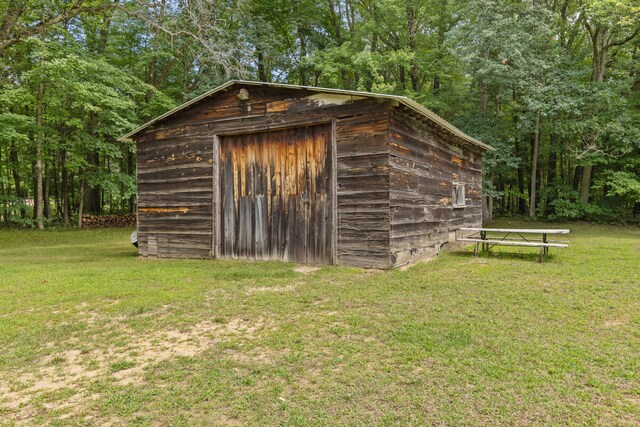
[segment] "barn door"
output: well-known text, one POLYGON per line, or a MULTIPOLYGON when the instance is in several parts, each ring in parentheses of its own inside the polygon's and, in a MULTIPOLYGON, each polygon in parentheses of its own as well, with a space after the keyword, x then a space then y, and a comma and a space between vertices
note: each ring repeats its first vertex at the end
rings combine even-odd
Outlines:
POLYGON ((219 253, 222 258, 269 259, 322 264, 331 263, 332 216, 330 143, 331 125, 318 125, 258 133, 225 136, 220 139, 219 179, 220 187, 220 230, 219 253))

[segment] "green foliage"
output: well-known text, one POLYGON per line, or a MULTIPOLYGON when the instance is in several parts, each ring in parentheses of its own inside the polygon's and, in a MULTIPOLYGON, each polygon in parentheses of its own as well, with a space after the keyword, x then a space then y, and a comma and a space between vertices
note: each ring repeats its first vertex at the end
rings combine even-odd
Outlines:
POLYGON ((580 194, 576 191, 563 186, 555 189, 557 192, 556 197, 549 202, 550 207, 550 211, 547 216, 549 220, 558 221, 583 220, 601 223, 625 223, 631 219, 631 211, 626 204, 621 205, 613 203, 608 203, 600 205, 591 203, 584 204, 580 202, 580 194))
MULTIPOLYGON (((89 187, 101 192, 103 198, 111 201, 112 209, 135 195, 135 181, 130 166, 126 173, 124 162, 130 162, 135 153, 133 144, 116 142, 117 138, 141 122, 170 108, 176 104, 160 91, 97 56, 89 54, 76 44, 64 45, 29 39, 20 53, 24 61, 16 84, 6 84, 0 88, 0 98, 3 102, 0 108, 0 150, 16 151, 18 159, 30 161, 33 157, 32 144, 38 132, 43 134, 47 162, 53 162, 61 151, 65 153, 65 170, 78 181, 86 180, 89 187), (41 82, 44 86, 42 126, 36 128, 34 115, 35 91, 41 82)), ((6 221, 19 225, 33 225, 24 204, 26 194, 12 196, 3 194, 6 221)), ((33 198, 34 190, 28 194, 33 198)), ((24 175, 21 169, 17 174, 24 175)), ((9 181, 6 185, 16 184, 9 181)))
POLYGON ((135 208, 134 147, 115 139, 142 123, 232 77, 398 94, 414 98, 469 134, 495 147, 497 152, 484 158, 485 194, 494 198, 496 209, 503 214, 523 214, 531 200, 531 179, 535 179, 538 217, 586 219, 626 218, 637 194, 636 181, 640 171, 640 68, 638 58, 640 5, 620 0, 570 0, 563 2, 476 0, 285 1, 281 0, 209 1, 205 0, 141 2, 112 0, 0 2, 0 21, 4 26, 0 39, 0 222, 30 225, 35 189, 36 144, 42 138, 45 185, 50 195, 51 221, 62 221, 65 204, 71 218, 80 206, 80 187, 86 182, 85 204, 91 209, 118 212, 135 208), (44 83, 42 125, 36 126, 38 88, 44 83), (535 160, 532 148, 535 133, 540 137, 535 160), (593 174, 582 184, 584 166, 593 174), (578 203, 587 196, 589 203, 578 203))
POLYGON ((585 206, 579 202, 579 193, 569 188, 563 187, 556 189, 557 193, 557 197, 549 203, 553 207, 553 212, 548 217, 553 220, 573 220, 584 219, 585 212, 584 209, 585 206))
POLYGON ((613 171, 609 170, 599 174, 592 188, 596 190, 602 191, 604 197, 609 200, 611 205, 615 205, 620 204, 630 206, 635 202, 640 201, 640 177, 636 174, 623 171, 613 171))

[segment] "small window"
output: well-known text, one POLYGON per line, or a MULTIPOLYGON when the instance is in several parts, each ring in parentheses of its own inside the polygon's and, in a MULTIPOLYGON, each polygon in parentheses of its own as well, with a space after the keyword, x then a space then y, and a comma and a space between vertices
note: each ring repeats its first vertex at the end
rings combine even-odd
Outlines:
POLYGON ((454 183, 453 186, 452 194, 453 208, 460 208, 465 206, 465 189, 464 184, 460 183, 454 183))

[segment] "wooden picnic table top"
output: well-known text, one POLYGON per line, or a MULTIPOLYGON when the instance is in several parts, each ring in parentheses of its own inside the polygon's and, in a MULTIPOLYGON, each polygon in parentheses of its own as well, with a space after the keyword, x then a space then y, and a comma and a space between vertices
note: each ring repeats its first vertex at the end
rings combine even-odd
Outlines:
POLYGON ((558 243, 521 241, 503 240, 480 239, 478 238, 459 238, 458 241, 462 241, 480 243, 498 244, 503 245, 522 246, 541 247, 539 246, 548 247, 555 247, 564 248, 568 247, 568 244, 558 243))
POLYGON ((543 234, 569 234, 570 230, 568 229, 513 229, 491 228, 460 228, 460 231, 486 232, 491 232, 514 233, 528 233, 532 234, 536 233, 543 234))

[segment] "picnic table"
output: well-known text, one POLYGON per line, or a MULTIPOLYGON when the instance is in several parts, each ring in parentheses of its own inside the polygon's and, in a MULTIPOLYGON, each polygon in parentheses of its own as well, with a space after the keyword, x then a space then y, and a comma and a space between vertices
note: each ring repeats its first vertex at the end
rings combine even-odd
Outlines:
POLYGON ((492 247, 498 245, 534 247, 540 247, 539 261, 542 262, 549 251, 550 247, 564 248, 568 247, 568 241, 549 240, 549 235, 562 235, 569 234, 570 230, 566 229, 520 229, 486 228, 460 228, 458 231, 461 235, 456 234, 456 240, 464 242, 470 242, 474 243, 474 254, 478 256, 478 248, 480 244, 482 249, 487 251, 492 247))

